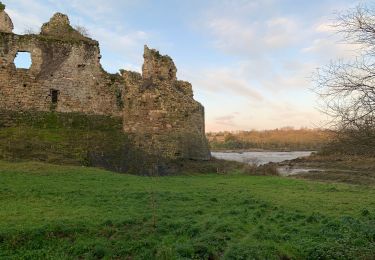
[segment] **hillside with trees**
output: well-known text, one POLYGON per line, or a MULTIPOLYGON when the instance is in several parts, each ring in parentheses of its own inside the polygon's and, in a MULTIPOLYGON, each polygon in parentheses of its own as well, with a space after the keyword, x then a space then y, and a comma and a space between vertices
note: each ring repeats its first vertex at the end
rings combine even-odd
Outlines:
POLYGON ((275 150, 280 151, 301 150, 299 151, 308 150, 318 150, 328 143, 332 136, 332 132, 327 130, 317 129, 306 129, 308 128, 295 129, 291 127, 285 127, 280 129, 257 131, 259 130, 228 132, 208 133, 207 136, 212 150, 275 150))

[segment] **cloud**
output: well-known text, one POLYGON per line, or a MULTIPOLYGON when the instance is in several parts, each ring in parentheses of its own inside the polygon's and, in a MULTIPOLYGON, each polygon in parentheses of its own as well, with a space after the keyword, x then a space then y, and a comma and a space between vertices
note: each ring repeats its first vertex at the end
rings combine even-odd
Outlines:
POLYGON ((329 22, 325 21, 325 22, 318 23, 315 27, 315 31, 321 33, 335 33, 336 29, 334 26, 333 22, 329 22))
MULTIPOLYGON (((168 15, 177 21, 168 28, 159 27, 164 21, 152 22, 153 6, 149 0, 108 0, 104 2, 100 0, 85 1, 77 0, 19 0, 9 1, 8 11, 14 21, 17 34, 29 28, 38 30, 52 15, 56 11, 68 13, 73 25, 79 24, 89 29, 91 36, 100 42, 103 57, 102 64, 110 73, 122 68, 140 71, 141 66, 143 45, 146 43, 163 48, 171 46, 172 50, 178 55, 179 76, 192 82, 196 94, 206 107, 209 130, 230 129, 272 128, 288 125, 299 126, 308 125, 319 118, 313 107, 314 94, 308 92, 311 87, 310 77, 315 68, 322 66, 331 59, 352 57, 354 52, 350 51, 353 46, 339 44, 327 17, 332 17, 333 8, 346 8, 353 1, 342 0, 306 2, 273 0, 225 0, 189 1, 180 5, 185 8, 179 17, 174 11, 168 15), (174 45, 162 41, 170 33, 177 39, 181 31, 184 37, 175 40, 174 45), (185 65, 187 60, 198 60, 196 65, 185 65), (196 26, 184 26, 187 20, 196 26), (306 9, 304 4, 315 9, 306 9), (136 18, 138 11, 142 18, 136 18)), ((168 12, 175 3, 160 3, 160 8, 168 12)))
POLYGON ((319 26, 315 31, 321 34, 314 38, 309 45, 305 46, 301 49, 301 53, 310 55, 314 55, 322 64, 334 59, 351 59, 358 55, 358 51, 361 50, 361 45, 357 44, 350 44, 343 41, 342 35, 338 34, 337 35, 337 31, 333 31, 332 32, 333 28, 327 27, 323 24, 323 28, 319 26))
MULTIPOLYGON (((74 10, 75 13, 79 13, 81 16, 88 17, 94 20, 100 19, 109 14, 116 12, 115 6, 113 1, 109 0, 104 1, 98 0, 83 1, 81 0, 74 0, 66 1, 66 0, 55 2, 57 1, 50 0, 49 2, 54 4, 58 9, 62 10, 67 9, 74 10)), ((128 1, 123 1, 126 2, 128 1)))
POLYGON ((256 32, 254 31, 252 26, 248 27, 242 27, 238 21, 222 18, 218 18, 208 22, 208 28, 215 38, 214 43, 215 47, 223 51, 230 53, 245 52, 252 50, 249 48, 256 38, 256 32))
POLYGON ((209 32, 215 39, 213 42, 215 47, 228 54, 256 56, 273 52, 281 48, 290 47, 303 38, 303 33, 295 33, 302 31, 298 27, 297 22, 290 18, 284 17, 273 18, 266 21, 255 21, 247 22, 236 18, 220 17, 208 20, 206 25, 209 32))
POLYGON ((142 63, 142 57, 143 45, 150 40, 150 33, 140 29, 133 28, 129 28, 121 22, 121 18, 117 20, 112 18, 121 15, 121 10, 141 4, 143 0, 135 2, 130 0, 120 2, 113 0, 109 0, 105 2, 97 0, 90 1, 66 0, 61 1, 49 0, 44 2, 38 1, 18 0, 20 1, 12 2, 7 6, 7 11, 14 23, 15 27, 15 33, 23 34, 30 29, 35 32, 39 31, 43 23, 47 22, 52 16, 54 12, 60 12, 67 13, 73 26, 78 24, 87 28, 91 37, 99 41, 103 53, 102 65, 110 72, 116 72, 120 69, 130 69, 139 71, 142 63))
POLYGON ((297 24, 297 22, 290 18, 282 17, 274 18, 267 21, 266 22, 264 40, 264 44, 265 42, 267 48, 273 49, 278 48, 288 47, 300 41, 303 34, 297 24))
POLYGON ((25 31, 30 29, 36 32, 39 31, 43 23, 47 22, 52 15, 52 13, 48 5, 42 4, 36 1, 21 0, 17 1, 6 3, 6 11, 10 16, 14 24, 15 28, 14 32, 22 35, 25 31))
POLYGON ((215 118, 215 123, 220 125, 224 125, 234 127, 237 125, 234 122, 235 116, 236 115, 232 114, 230 115, 229 115, 218 117, 215 118))
POLYGON ((209 117, 206 121, 206 129, 208 132, 213 131, 218 131, 218 129, 221 131, 232 131, 240 129, 245 129, 248 127, 247 122, 248 124, 248 120, 244 121, 243 119, 243 115, 241 113, 237 112, 232 112, 221 116, 209 117))
MULTIPOLYGON (((101 45, 101 49, 107 50, 103 56, 103 64, 109 71, 114 72, 118 71, 120 69, 129 69, 137 71, 140 71, 140 64, 142 64, 143 58, 142 54, 144 45, 150 38, 150 34, 146 32, 139 30, 124 32, 118 32, 112 31, 107 28, 100 27, 95 29, 94 38, 98 40, 101 45), (106 55, 109 55, 108 61, 106 55)), ((90 29, 91 32, 94 28, 90 29)))
POLYGON ((47 0, 51 8, 56 11, 69 13, 73 16, 78 19, 82 19, 93 23, 95 22, 99 22, 104 25, 112 24, 116 24, 116 20, 120 20, 126 11, 130 10, 144 4, 145 0, 124 0, 120 1, 116 0, 108 0, 104 1, 100 0, 92 0, 88 1, 76 0, 47 0))
POLYGON ((307 90, 310 84, 310 77, 312 73, 317 66, 314 62, 305 62, 298 59, 274 60, 266 58, 260 58, 253 60, 244 60, 237 68, 238 72, 254 85, 258 86, 260 93, 267 92, 267 96, 278 94, 279 91, 292 91, 295 89, 305 89, 307 90), (269 91, 273 91, 270 94, 269 91))
POLYGON ((208 116, 207 118, 206 127, 207 131, 224 131, 247 130, 256 129, 261 130, 278 128, 288 126, 292 126, 297 128, 304 127, 319 127, 323 126, 324 117, 312 107, 305 106, 304 107, 289 101, 274 99, 276 100, 268 100, 257 104, 248 104, 242 107, 244 109, 240 113, 236 112, 228 113, 221 116, 214 116, 216 117, 208 116))
POLYGON ((214 93, 219 93, 221 94, 226 93, 233 94, 255 101, 259 101, 263 100, 262 94, 251 85, 235 68, 223 67, 221 68, 215 68, 202 70, 190 74, 190 75, 194 74, 192 79, 195 85, 200 86, 202 90, 205 90, 214 93))
POLYGON ((323 10, 320 16, 311 15, 303 10, 304 13, 291 13, 283 10, 282 1, 251 1, 253 5, 247 5, 248 1, 243 1, 234 8, 227 4, 225 8, 212 7, 201 22, 206 26, 199 28, 210 36, 212 46, 222 55, 237 61, 223 67, 207 71, 199 69, 205 73, 201 75, 200 85, 206 90, 222 92, 230 90, 237 98, 245 96, 242 90, 255 91, 256 95, 248 92, 246 96, 250 97, 247 108, 243 107, 244 111, 251 111, 253 116, 251 120, 244 118, 234 117, 230 114, 224 117, 209 118, 209 123, 211 127, 219 125, 217 119, 221 119, 222 127, 233 128, 234 122, 237 127, 251 128, 261 125, 265 127, 278 127, 287 125, 298 126, 314 126, 314 121, 318 124, 323 117, 314 107, 315 94, 310 91, 313 84, 311 77, 316 68, 323 66, 333 59, 341 58, 350 59, 356 55, 357 46, 341 43, 329 20, 333 15, 334 8, 341 8, 349 6, 341 1, 334 1, 339 4, 325 3, 318 3, 314 5, 315 10, 323 10))
POLYGON ((10 9, 6 10, 9 15, 11 18, 15 27, 14 32, 18 34, 24 34, 27 30, 37 32, 39 32, 41 27, 42 21, 39 16, 38 16, 31 14, 26 15, 22 13, 21 14, 18 10, 10 9))
POLYGON ((269 104, 270 111, 265 115, 265 124, 267 124, 273 128, 283 126, 293 126, 314 128, 323 126, 324 116, 320 112, 314 109, 314 107, 302 107, 296 104, 293 104, 289 102, 274 102, 271 104, 269 104), (272 122, 277 122, 277 124, 273 124, 272 122), (298 124, 295 123, 298 122, 298 124))

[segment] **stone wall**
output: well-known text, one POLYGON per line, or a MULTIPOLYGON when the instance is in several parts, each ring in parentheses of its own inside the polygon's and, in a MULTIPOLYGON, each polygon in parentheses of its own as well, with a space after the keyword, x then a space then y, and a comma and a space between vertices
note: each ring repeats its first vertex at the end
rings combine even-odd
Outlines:
POLYGON ((124 133, 128 134, 135 145, 147 153, 165 159, 210 159, 210 154, 204 128, 204 107, 193 99, 193 93, 191 83, 177 80, 176 75, 177 70, 172 59, 167 56, 160 55, 158 51, 145 47, 142 75, 136 72, 124 71, 119 74, 107 74, 100 65, 100 52, 98 42, 87 37, 71 27, 68 17, 59 13, 55 14, 50 21, 42 26, 41 33, 37 35, 17 35, 12 33, 13 26, 9 17, 4 11, 0 9, 0 110, 17 111, 37 111, 42 112, 81 113, 90 115, 102 115, 122 118, 124 133), (18 52, 27 52, 31 54, 32 64, 29 69, 20 69, 15 67, 14 60, 18 52))
POLYGON ((121 77, 116 77, 104 72, 100 64, 100 55, 99 46, 97 42, 82 36, 70 26, 68 17, 57 13, 43 28, 50 28, 42 30, 42 35, 18 35, 0 31, 0 108, 12 110, 30 110, 45 111, 54 110, 58 112, 79 112, 91 114, 122 116, 122 107, 117 104, 116 94, 122 88, 121 77), (18 52, 27 52, 31 54, 32 64, 30 69, 17 69, 13 62, 18 52), (63 34, 58 36, 54 27, 64 27, 63 34), (57 102, 52 102, 52 91, 57 92, 57 102))
POLYGON ((191 83, 176 80, 176 74, 177 70, 171 58, 167 56, 160 55, 158 51, 150 49, 145 45, 144 56, 144 62, 142 76, 126 71, 122 73, 128 87, 126 95, 124 114, 124 131, 132 134, 137 145, 150 153, 156 153, 168 158, 210 159, 210 155, 207 142, 205 137, 204 118, 204 107, 199 103, 193 99, 193 93, 191 83))

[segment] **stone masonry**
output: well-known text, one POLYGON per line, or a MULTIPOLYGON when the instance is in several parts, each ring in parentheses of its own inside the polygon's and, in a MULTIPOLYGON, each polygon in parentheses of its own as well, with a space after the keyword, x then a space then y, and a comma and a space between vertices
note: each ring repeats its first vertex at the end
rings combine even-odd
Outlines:
POLYGON ((130 136, 136 146, 151 154, 167 159, 192 159, 205 160, 210 158, 210 154, 204 128, 204 107, 193 98, 193 93, 191 83, 177 80, 176 75, 177 70, 171 58, 145 46, 142 73, 121 70, 121 74, 110 74, 104 71, 100 63, 101 56, 98 42, 83 35, 72 27, 66 15, 58 13, 53 16, 50 21, 42 26, 40 34, 17 35, 12 33, 13 25, 11 20, 4 10, 0 9, 0 109, 14 111, 53 111, 65 113, 82 113, 90 115, 102 115, 122 118, 124 132, 130 136), (27 52, 31 54, 32 66, 28 69, 20 69, 15 67, 14 60, 18 52, 27 52))
POLYGON ((153 152, 164 154, 169 158, 174 158, 209 159, 209 152, 207 142, 204 136, 205 131, 204 126, 204 107, 193 99, 193 93, 191 83, 176 80, 176 74, 177 70, 171 58, 167 56, 161 56, 158 51, 152 50, 145 46, 144 53, 144 62, 142 75, 132 72, 122 71, 122 75, 125 80, 128 87, 124 104, 124 128, 125 132, 133 134, 138 145, 152 153, 153 152))
POLYGON ((10 18, 6 12, 4 11, 5 7, 0 1, 0 31, 7 32, 7 33, 11 33, 13 30, 13 24, 10 18))

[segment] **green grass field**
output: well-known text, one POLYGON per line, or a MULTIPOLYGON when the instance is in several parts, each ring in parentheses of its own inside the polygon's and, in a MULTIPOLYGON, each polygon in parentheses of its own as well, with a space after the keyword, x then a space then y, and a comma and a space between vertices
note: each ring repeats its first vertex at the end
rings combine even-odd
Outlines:
POLYGON ((216 175, 212 174, 153 178, 118 174, 98 169, 68 166, 57 166, 39 163, 12 163, 0 162, 0 259, 198 259, 375 259, 375 189, 371 187, 315 182, 277 177, 270 177, 235 175, 216 175))

